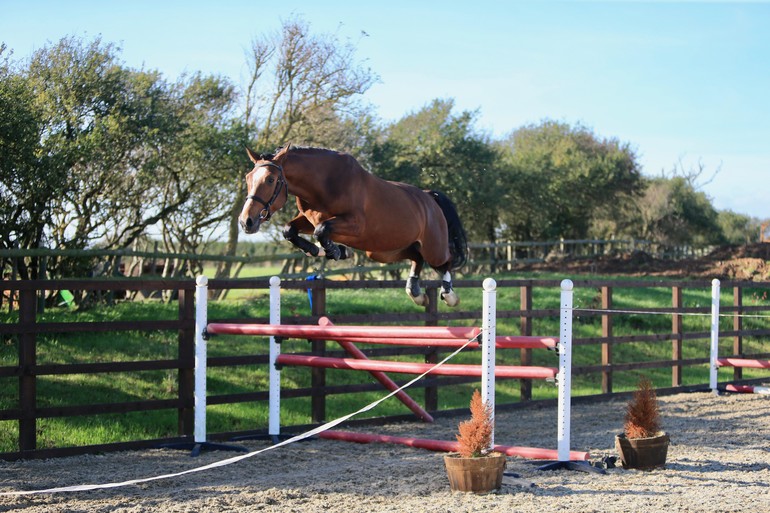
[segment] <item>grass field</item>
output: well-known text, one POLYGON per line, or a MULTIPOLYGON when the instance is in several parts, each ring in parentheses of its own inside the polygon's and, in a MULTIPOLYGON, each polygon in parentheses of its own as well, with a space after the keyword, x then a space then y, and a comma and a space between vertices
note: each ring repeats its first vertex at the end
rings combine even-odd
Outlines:
MULTIPOLYGON (((38 407, 46 407, 176 398, 177 370, 85 375, 40 376, 37 383, 38 407)), ((40 335, 38 339, 38 364, 133 361, 175 358, 177 349, 177 332, 131 332, 40 335)), ((61 447, 177 436, 177 414, 174 409, 136 413, 43 419, 38 421, 38 448, 61 447)), ((177 319, 177 303, 147 302, 121 302, 80 312, 53 307, 44 313, 41 322, 177 319)), ((327 315, 405 312, 418 311, 400 289, 330 290, 327 294, 327 315)), ((266 428, 267 424, 267 403, 258 402, 208 406, 208 433, 266 428)), ((209 396, 267 390, 267 368, 257 366, 210 368, 208 375, 209 396)), ((234 291, 226 300, 209 303, 209 318, 268 317, 267 291, 234 291)), ((625 288, 618 284, 613 291, 613 308, 633 310, 671 306, 670 287, 625 288)), ((628 314, 615 318, 613 331, 616 336, 671 332, 671 315, 628 314)), ((614 344, 613 362, 620 363, 671 359, 671 341, 614 344)), ((266 338, 221 336, 209 340, 209 357, 267 353, 266 338)), ((336 395, 327 399, 327 419, 334 419, 368 404, 385 394, 378 392, 336 395)), ((614 391, 630 390, 635 386, 642 372, 661 388, 671 386, 671 368, 614 373, 614 391)), ((282 425, 309 424, 309 398, 282 400, 282 425)), ((439 393, 439 409, 465 408, 475 384, 442 388, 439 393)), ((282 291, 282 315, 310 315, 306 292, 286 290, 282 291)), ((601 333, 601 318, 576 312, 573 325, 574 337, 598 337, 601 333)), ((0 378, 0 410, 18 408, 18 378, 0 378)), ((597 373, 573 377, 573 395, 589 395, 601 392, 601 376, 597 373)), ((581 345, 573 348, 573 366, 601 364, 601 346, 581 345)), ((281 381, 286 389, 310 387, 310 372, 303 368, 284 368, 281 381)), ((17 450, 18 427, 16 421, 0 421, 0 452, 17 450)), ((555 288, 535 288, 532 301, 536 309, 559 308, 559 289, 555 288)), ((327 385, 340 385, 372 382, 366 373, 328 370, 327 385)), ((498 380, 497 403, 519 401, 519 381, 498 380)), ((683 342, 683 359, 708 357, 708 338, 683 342)), ((684 307, 707 307, 710 303, 710 290, 684 289, 684 307)), ((575 308, 596 308, 600 303, 597 289, 575 289, 575 308)), ((519 288, 498 290, 498 311, 519 309, 519 288)), ((683 377, 685 385, 708 383, 708 366, 685 367, 683 377)), ((0 345, 0 367, 17 365, 17 347, 12 337, 0 345)), ((533 332, 540 335, 558 335, 558 318, 535 318, 533 332)), ((710 321, 708 316, 684 316, 684 332, 707 332, 710 321)), ((403 414, 409 411, 396 400, 389 400, 370 414, 374 416, 403 414)), ((533 381, 533 399, 556 397, 556 387, 550 382, 533 381)), ((462 291, 462 310, 481 309, 481 294, 466 289, 462 291)), ((745 353, 769 352, 770 344, 765 339, 744 339, 745 353)), ((534 365, 557 366, 557 356, 553 352, 533 351, 534 365)), ((518 319, 498 319, 497 334, 519 334, 518 319)), ((498 364, 519 364, 519 351, 499 351, 498 364)), ((283 347, 283 352, 308 351, 306 341, 287 341, 283 347)), ((767 305, 767 298, 758 292, 745 295, 745 305, 767 305)), ((746 318, 746 329, 770 327, 768 318, 746 318)), ((461 353, 453 363, 478 363, 479 352, 461 353)), ((763 377, 768 372, 744 370, 744 378, 763 377)), ((731 352, 732 339, 721 340, 723 355, 731 352)), ((0 313, 0 322, 15 322, 14 314, 0 313)), ((722 318, 720 329, 732 330, 732 319, 722 318)), ((723 290, 722 304, 731 304, 732 294, 723 290)), ((409 392, 421 403, 421 388, 409 392)), ((405 381, 412 376, 390 375, 395 381, 405 381)), ((560 277, 538 275, 537 279, 556 279, 560 277)), ((402 359, 422 361, 421 355, 402 359)), ((265 268, 266 276, 276 270, 265 268)), ((725 370, 721 379, 730 379, 725 370)))

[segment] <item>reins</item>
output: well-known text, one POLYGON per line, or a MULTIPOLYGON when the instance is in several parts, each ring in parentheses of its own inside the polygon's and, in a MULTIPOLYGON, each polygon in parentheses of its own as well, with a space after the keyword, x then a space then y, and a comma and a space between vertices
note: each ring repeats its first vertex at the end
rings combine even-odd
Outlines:
POLYGON ((247 195, 246 198, 261 203, 263 207, 259 214, 260 223, 261 222, 269 220, 272 215, 270 208, 279 196, 281 189, 285 189, 286 195, 288 199, 288 187, 285 180, 282 167, 279 165, 272 162, 266 162, 257 166, 258 167, 266 167, 270 166, 276 168, 280 174, 273 193, 270 199, 266 202, 256 195, 247 195))

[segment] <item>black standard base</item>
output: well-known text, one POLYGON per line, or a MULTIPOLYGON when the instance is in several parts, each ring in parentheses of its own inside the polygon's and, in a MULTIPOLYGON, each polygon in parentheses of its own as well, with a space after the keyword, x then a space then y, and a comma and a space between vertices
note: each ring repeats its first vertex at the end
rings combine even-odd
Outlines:
POLYGON ((209 442, 179 442, 181 443, 165 444, 159 447, 178 450, 190 450, 190 457, 197 457, 204 450, 234 451, 235 452, 248 452, 248 449, 244 447, 233 445, 209 442))
MULTIPOLYGON (((231 441, 260 440, 265 441, 269 441, 274 445, 298 436, 297 434, 281 434, 277 435, 263 434, 254 434, 252 435, 244 435, 230 438, 231 441)), ((320 439, 316 436, 308 436, 295 441, 301 443, 313 441, 320 439)))
POLYGON ((589 473, 606 474, 605 470, 594 466, 585 461, 556 461, 538 467, 538 470, 544 471, 548 471, 564 469, 589 473))
POLYGON ((250 440, 269 441, 274 445, 289 439, 295 435, 285 435, 281 434, 277 435, 263 434, 255 434, 253 435, 245 435, 234 437, 229 440, 234 441, 243 441, 250 440))

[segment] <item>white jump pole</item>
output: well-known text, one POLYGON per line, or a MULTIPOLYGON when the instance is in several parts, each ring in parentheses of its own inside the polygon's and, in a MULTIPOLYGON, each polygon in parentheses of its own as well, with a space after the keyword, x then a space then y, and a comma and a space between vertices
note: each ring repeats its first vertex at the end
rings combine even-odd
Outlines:
POLYGON ((207 276, 198 276, 196 280, 196 294, 195 298, 196 308, 195 333, 195 355, 194 378, 194 442, 200 444, 206 442, 206 378, 207 356, 207 343, 204 337, 204 332, 207 325, 207 288, 208 280, 207 276))
MULTIPOLYGON (((495 402, 495 372, 496 350, 496 282, 493 278, 488 278, 483 281, 483 303, 482 342, 482 400, 492 412, 492 419, 494 422, 495 402)), ((493 427, 489 449, 491 450, 494 446, 494 427, 493 427)))
MULTIPOLYGON (((280 353, 280 345, 275 336, 271 336, 269 344, 269 423, 268 434, 276 443, 280 434, 280 394, 281 390, 280 375, 280 371, 276 366, 276 361, 280 353)), ((281 307, 280 286, 281 280, 277 275, 270 278, 270 304, 269 321, 271 325, 280 325, 281 321, 281 307)))
POLYGON ((711 324, 710 355, 710 388, 714 394, 718 393, 717 387, 718 377, 719 336, 719 319, 720 297, 720 281, 714 278, 712 281, 711 306, 711 324))
POLYGON ((573 282, 567 278, 561 282, 560 311, 560 333, 558 347, 559 358, 558 389, 558 404, 557 413, 558 417, 557 438, 557 455, 560 462, 570 462, 570 440, 571 392, 572 336, 573 282))

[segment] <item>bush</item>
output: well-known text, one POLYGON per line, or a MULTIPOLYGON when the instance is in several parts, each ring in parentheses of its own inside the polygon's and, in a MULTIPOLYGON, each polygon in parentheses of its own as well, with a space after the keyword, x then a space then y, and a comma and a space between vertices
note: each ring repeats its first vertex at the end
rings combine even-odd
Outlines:
POLYGON ((656 394, 651 382, 648 378, 644 377, 639 382, 637 388, 632 398, 627 405, 624 426, 624 431, 627 438, 646 438, 654 436, 661 430, 660 419, 657 398, 656 394))

